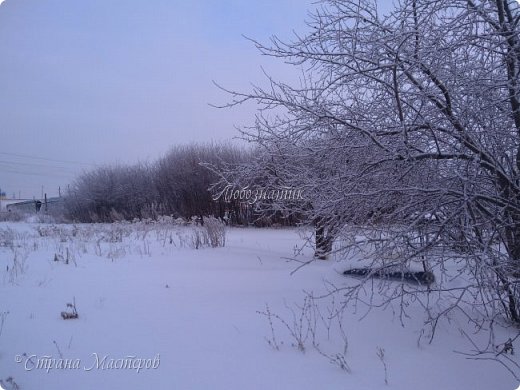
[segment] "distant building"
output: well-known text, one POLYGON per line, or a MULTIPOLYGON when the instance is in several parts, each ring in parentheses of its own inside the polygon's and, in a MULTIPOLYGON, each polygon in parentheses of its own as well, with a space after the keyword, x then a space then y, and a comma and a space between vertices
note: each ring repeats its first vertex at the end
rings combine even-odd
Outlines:
POLYGON ((7 206, 11 204, 25 202, 30 200, 28 199, 18 199, 14 198, 0 197, 0 212, 6 212, 7 210, 7 206))
POLYGON ((0 214, 6 214, 12 212, 18 214, 48 214, 59 218, 65 214, 65 203, 63 197, 53 197, 42 200, 31 199, 33 200, 21 199, 0 199, 0 214))
MULTIPOLYGON (((42 204, 42 202, 38 200, 27 200, 25 201, 18 201, 11 203, 11 202, 5 206, 7 212, 11 212, 32 213, 36 213, 40 211, 42 204)), ((4 201, 7 202, 9 201, 4 201)))

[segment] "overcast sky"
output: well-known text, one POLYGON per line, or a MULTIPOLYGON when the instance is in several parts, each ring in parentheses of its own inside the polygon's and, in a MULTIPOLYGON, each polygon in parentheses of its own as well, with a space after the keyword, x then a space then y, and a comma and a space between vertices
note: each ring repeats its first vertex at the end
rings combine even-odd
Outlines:
POLYGON ((10 196, 21 193, 24 198, 40 197, 42 189, 50 196, 57 195, 59 185, 64 189, 80 170, 93 167, 97 164, 153 161, 175 144, 213 140, 228 140, 237 135, 234 126, 252 123, 254 108, 250 106, 231 110, 221 110, 210 107, 208 103, 223 103, 228 98, 212 84, 213 80, 232 88, 247 89, 250 82, 260 83, 263 79, 260 66, 280 76, 293 71, 260 55, 249 41, 243 38, 242 34, 264 41, 272 34, 290 38, 293 30, 304 32, 307 10, 314 8, 308 0, 219 1, 205 0, 184 1, 166 0, 7 0, 0 5, 0 188, 10 196))

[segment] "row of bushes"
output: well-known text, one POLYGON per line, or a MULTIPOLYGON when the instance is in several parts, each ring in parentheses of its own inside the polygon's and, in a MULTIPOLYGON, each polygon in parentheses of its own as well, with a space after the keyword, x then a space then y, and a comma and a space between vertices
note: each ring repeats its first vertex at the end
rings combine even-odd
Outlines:
POLYGON ((165 156, 152 163, 141 163, 133 165, 125 165, 103 166, 80 175, 71 185, 65 201, 67 217, 74 221, 85 222, 112 222, 118 220, 127 220, 149 218, 155 219, 160 215, 169 215, 188 218, 195 215, 212 215, 223 217, 227 214, 240 218, 240 204, 225 203, 223 199, 214 202, 209 188, 217 179, 216 174, 201 164, 208 163, 217 166, 241 161, 248 158, 248 152, 241 148, 232 145, 212 144, 190 145, 173 147, 165 156))

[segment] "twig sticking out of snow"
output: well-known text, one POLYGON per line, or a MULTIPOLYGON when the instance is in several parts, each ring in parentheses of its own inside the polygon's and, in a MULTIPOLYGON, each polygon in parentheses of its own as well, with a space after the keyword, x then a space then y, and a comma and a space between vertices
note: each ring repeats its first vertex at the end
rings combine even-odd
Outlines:
POLYGON ((66 305, 68 309, 71 309, 71 311, 63 311, 61 312, 61 316, 64 320, 71 319, 76 319, 80 316, 79 315, 77 311, 75 301, 75 296, 73 299, 73 303, 67 303, 66 305))

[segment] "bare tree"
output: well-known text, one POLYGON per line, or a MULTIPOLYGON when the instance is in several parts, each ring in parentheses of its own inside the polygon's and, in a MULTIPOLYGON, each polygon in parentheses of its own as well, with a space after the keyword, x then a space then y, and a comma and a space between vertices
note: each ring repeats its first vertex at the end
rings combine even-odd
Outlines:
MULTIPOLYGON (((253 127, 243 129, 243 136, 261 145, 276 166, 275 170, 257 165, 255 170, 288 183, 303 186, 312 199, 311 204, 302 207, 308 222, 317 225, 317 247, 323 225, 332 232, 332 240, 341 232, 348 234, 342 245, 345 253, 369 247, 372 252, 364 255, 380 267, 413 267, 415 263, 441 275, 437 288, 451 297, 452 304, 437 314, 446 315, 451 310, 471 307, 467 317, 479 323, 504 319, 520 325, 520 293, 518 287, 520 272, 520 76, 520 12, 514 0, 399 0, 390 12, 381 13, 375 0, 329 0, 322 3, 309 22, 309 32, 289 43, 273 37, 269 45, 254 42, 262 54, 279 58, 296 66, 302 73, 300 85, 293 86, 269 77, 269 88, 255 87, 247 93, 231 91, 233 106, 252 99, 261 107, 253 127), (460 277, 467 281, 462 287, 442 286, 446 271, 454 261, 464 263, 460 277)), ((387 290, 388 299, 401 299, 406 289, 387 290)), ((359 290, 349 290, 348 295, 354 298, 359 290)), ((426 306, 433 324, 436 317, 426 306)))

